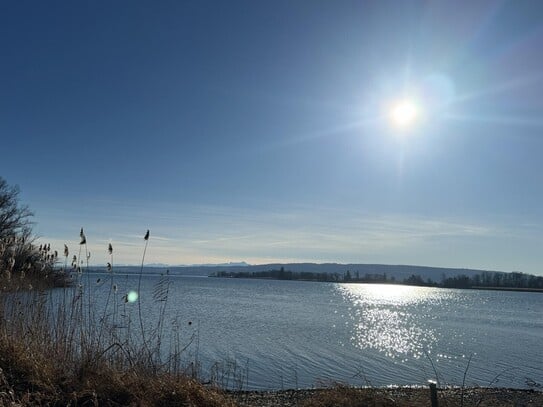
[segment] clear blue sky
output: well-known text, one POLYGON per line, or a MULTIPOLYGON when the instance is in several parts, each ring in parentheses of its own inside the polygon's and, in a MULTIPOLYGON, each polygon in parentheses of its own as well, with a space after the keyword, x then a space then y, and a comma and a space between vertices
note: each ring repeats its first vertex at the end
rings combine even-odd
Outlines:
POLYGON ((118 263, 138 263, 146 229, 152 230, 148 261, 172 264, 209 263, 244 260, 251 263, 277 261, 366 262, 482 268, 543 274, 543 3, 538 1, 373 1, 69 1, 7 1, 0 6, 0 176, 21 187, 21 199, 35 211, 35 232, 60 250, 64 242, 77 251, 79 228, 84 226, 96 265, 107 262, 107 242, 112 242, 118 263), (394 127, 387 112, 391 103, 399 98, 417 101, 417 121, 407 128, 394 127))

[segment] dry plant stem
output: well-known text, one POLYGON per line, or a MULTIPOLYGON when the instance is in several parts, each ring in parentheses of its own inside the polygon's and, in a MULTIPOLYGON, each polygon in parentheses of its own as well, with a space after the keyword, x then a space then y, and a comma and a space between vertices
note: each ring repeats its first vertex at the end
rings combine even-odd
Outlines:
POLYGON ((85 240, 85 259, 86 263, 85 272, 86 270, 87 284, 88 289, 87 291, 88 295, 88 299, 87 308, 88 309, 87 316, 89 322, 88 325, 88 331, 89 329, 88 335, 91 336, 90 334, 90 330, 92 325, 90 322, 92 318, 91 311, 92 313, 91 300, 91 285, 90 276, 88 272, 89 270, 89 254, 87 246, 86 239, 85 240))
POLYGON ((142 260, 139 277, 138 282, 138 293, 137 291, 138 297, 137 299, 138 303, 138 313, 142 338, 144 347, 149 356, 149 359, 151 359, 150 351, 149 350, 147 344, 142 316, 141 309, 141 285, 144 262, 146 251, 148 244, 148 240, 145 240, 145 245, 143 253, 142 260))
MULTIPOLYGON (((492 379, 487 386, 488 387, 490 387, 494 385, 502 375, 510 371, 518 369, 515 367, 511 367, 503 370, 492 379)), ((476 407, 478 407, 481 403, 483 401, 483 397, 481 396, 476 404, 476 407)))
POLYGON ((79 316, 78 314, 79 321, 78 321, 80 336, 79 338, 80 342, 80 346, 81 352, 85 348, 84 344, 84 340, 85 336, 83 332, 84 327, 83 314, 84 316, 83 309, 83 287, 82 289, 83 282, 81 266, 81 256, 82 246, 80 243, 79 250, 77 261, 77 268, 76 270, 78 275, 77 294, 76 298, 79 302, 79 316))
MULTIPOLYGON (((114 280, 113 261, 113 254, 110 254, 111 275, 109 276, 110 280, 110 286, 108 294, 106 301, 102 318, 100 326, 100 332, 98 336, 98 343, 100 343, 104 327, 105 327, 106 323, 107 312, 112 291, 113 291, 114 280)), ((113 329, 115 329, 115 311, 114 309, 113 318, 113 329)))
POLYGON ((156 349, 157 354, 160 358, 162 341, 163 331, 163 326, 169 294, 170 281, 169 278, 169 271, 167 271, 166 276, 163 276, 155 286, 155 300, 161 303, 160 310, 160 315, 158 325, 156 331, 157 332, 156 349))
POLYGON ((461 407, 465 406, 464 405, 464 396, 465 382, 467 374, 473 356, 473 352, 469 357, 468 362, 466 368, 464 372, 462 384, 461 393, 461 407))
POLYGON ((430 362, 435 375, 438 388, 440 388, 441 387, 438 373, 433 362, 433 361, 427 352, 424 352, 426 356, 429 360, 430 362))

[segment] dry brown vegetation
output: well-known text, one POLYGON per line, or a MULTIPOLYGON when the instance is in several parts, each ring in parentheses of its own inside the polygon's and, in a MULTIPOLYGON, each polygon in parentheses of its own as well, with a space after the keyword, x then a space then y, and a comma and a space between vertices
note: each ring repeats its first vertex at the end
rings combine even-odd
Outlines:
POLYGON ((235 405, 220 390, 213 388, 206 388, 194 379, 166 374, 149 374, 135 371, 119 372, 106 367, 87 369, 80 376, 65 376, 63 369, 42 364, 39 368, 34 365, 35 361, 30 361, 26 358, 17 362, 2 360, 1 364, 8 363, 8 367, 0 373, 0 405, 11 403, 22 405, 64 405, 126 406, 130 405, 149 406, 183 405, 190 406, 231 406, 235 405))
POLYGON ((196 380, 180 372, 175 373, 159 363, 158 359, 147 354, 119 336, 103 335, 98 339, 100 328, 80 330, 74 323, 80 323, 84 321, 76 311, 72 314, 63 308, 59 314, 51 313, 46 301, 46 293, 32 292, 4 294, 0 320, 0 405, 98 405, 116 406, 121 405, 161 406, 166 405, 209 406, 228 406, 234 404, 216 387, 205 387, 196 380))
MULTIPOLYGON (((194 369, 188 370, 182 357, 187 344, 181 343, 180 326, 165 326, 165 313, 170 284, 168 275, 161 278, 153 288, 153 299, 159 311, 159 320, 152 326, 145 326, 141 314, 141 305, 137 304, 139 320, 129 309, 128 293, 118 293, 113 265, 113 246, 108 244, 110 260, 107 266, 108 274, 96 281, 88 275, 88 262, 90 255, 87 250, 86 237, 81 228, 78 254, 73 256, 70 270, 68 267, 69 252, 66 246, 64 252, 64 266, 60 270, 62 275, 73 274, 73 285, 53 289, 43 274, 25 273, 15 261, 0 264, 5 289, 0 291, 0 405, 99 405, 111 406, 130 405, 153 406, 175 405, 198 406, 224 406, 235 405, 215 385, 205 386, 199 382, 194 369), (170 352, 163 352, 163 342, 166 329, 173 332, 170 352), (104 304, 96 304, 97 298, 106 299, 104 304)), ((57 261, 58 253, 50 254, 50 247, 42 245, 37 251, 39 259, 47 259, 53 267, 57 261)), ((22 240, 10 239, 11 247, 22 240)), ((145 244, 149 235, 147 231, 145 244)))

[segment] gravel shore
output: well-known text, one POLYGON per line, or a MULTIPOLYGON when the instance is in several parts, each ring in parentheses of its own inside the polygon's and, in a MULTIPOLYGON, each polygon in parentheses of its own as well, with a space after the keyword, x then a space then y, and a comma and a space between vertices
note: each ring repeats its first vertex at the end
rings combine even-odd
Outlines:
MULTIPOLYGON (((259 391, 230 393, 230 395, 240 407, 263 407, 326 406, 342 405, 347 406, 430 406, 430 397, 428 389, 420 388, 379 388, 349 389, 342 387, 328 389, 312 389, 273 391, 259 391), (341 404, 336 400, 351 400, 341 404), (348 395, 342 399, 341 395, 348 395)), ((466 407, 473 406, 485 407, 484 406, 543 407, 543 391, 511 389, 503 388, 467 388, 463 390, 458 388, 451 388, 438 390, 439 405, 450 407, 462 405, 466 407)))

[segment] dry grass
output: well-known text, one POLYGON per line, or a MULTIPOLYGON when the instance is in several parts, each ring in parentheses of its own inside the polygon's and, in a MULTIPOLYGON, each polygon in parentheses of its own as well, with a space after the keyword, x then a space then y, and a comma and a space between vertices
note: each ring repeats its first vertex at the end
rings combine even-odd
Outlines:
POLYGON ((15 338, 3 337, 0 341, 0 405, 4 405, 7 401, 23 405, 77 405, 116 406, 123 405, 156 406, 180 405, 193 406, 235 406, 218 388, 205 387, 196 380, 185 376, 168 373, 152 373, 147 369, 138 367, 122 370, 113 367, 107 361, 81 362, 72 365, 49 355, 46 348, 29 348, 15 338))
MULTIPOLYGON (((88 254, 86 246, 86 237, 81 228, 79 254, 72 259, 75 286, 59 288, 54 292, 28 282, 29 274, 22 278, 23 272, 10 281, 10 289, 0 293, 0 405, 92 405, 116 406, 123 405, 156 406, 180 405, 191 406, 228 406, 235 405, 216 386, 205 387, 194 377, 185 375, 186 368, 183 364, 183 351, 187 346, 179 332, 179 326, 165 327, 165 313, 170 283, 167 275, 154 286, 153 295, 160 317, 154 326, 144 327, 139 303, 139 320, 133 320, 127 307, 128 297, 117 292, 113 262, 113 247, 108 245, 110 260, 107 269, 109 273, 99 285, 88 273, 88 254), (174 333, 169 356, 164 351, 163 337, 166 330, 174 333), (107 298, 104 306, 97 307, 96 298, 107 298)), ((69 253, 65 246, 65 270, 67 265, 69 253)), ((44 287, 50 288, 51 284, 45 282, 44 287)), ((147 245, 148 232, 145 241, 147 245)))

